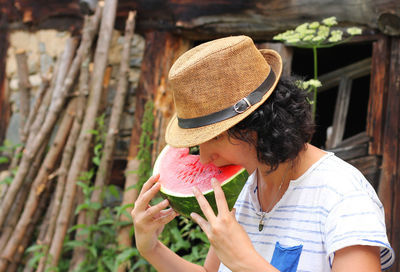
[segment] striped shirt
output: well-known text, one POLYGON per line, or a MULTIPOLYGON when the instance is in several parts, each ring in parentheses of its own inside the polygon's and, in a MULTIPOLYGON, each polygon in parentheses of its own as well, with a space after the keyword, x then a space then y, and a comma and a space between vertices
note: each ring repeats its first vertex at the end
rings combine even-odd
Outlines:
MULTIPOLYGON (((291 181, 287 190, 283 196, 270 212, 265 215, 263 230, 259 231, 260 214, 261 210, 257 195, 257 178, 256 171, 250 176, 235 205, 236 211, 236 218, 248 234, 257 252, 273 265, 281 271, 314 271, 330 271, 335 251, 351 245, 367 245, 380 247, 381 257, 381 266, 383 270, 388 268, 394 263, 394 253, 388 241, 385 224, 383 207, 374 189, 361 173, 354 167, 337 157, 332 153, 328 153, 313 165, 299 178, 291 181)), ((230 271, 222 262, 218 272, 230 271)))

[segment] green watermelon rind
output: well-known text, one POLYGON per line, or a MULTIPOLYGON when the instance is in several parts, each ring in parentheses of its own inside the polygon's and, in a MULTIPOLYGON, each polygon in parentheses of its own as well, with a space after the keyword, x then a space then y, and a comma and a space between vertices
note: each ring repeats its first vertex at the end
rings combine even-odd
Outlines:
MULTIPOLYGON (((168 190, 161 185, 160 195, 164 198, 169 200, 169 204, 175 211, 181 215, 189 218, 191 213, 194 212, 204 217, 204 215, 194 195, 186 195, 178 194, 168 190)), ((242 189, 246 182, 249 175, 247 171, 243 168, 233 176, 223 182, 221 186, 224 192, 227 203, 230 211, 232 209, 242 189)), ((212 189, 203 193, 213 210, 216 215, 218 214, 218 209, 216 204, 214 191, 212 189)))

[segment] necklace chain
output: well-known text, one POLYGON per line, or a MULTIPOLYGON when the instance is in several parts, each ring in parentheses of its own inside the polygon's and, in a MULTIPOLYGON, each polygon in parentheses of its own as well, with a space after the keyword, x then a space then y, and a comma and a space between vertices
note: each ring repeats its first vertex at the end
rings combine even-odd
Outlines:
MULTIPOLYGON (((282 180, 279 186, 276 194, 274 198, 270 203, 268 209, 264 212, 265 211, 261 211, 261 215, 259 223, 259 231, 260 233, 263 229, 264 225, 264 218, 267 213, 272 207, 272 206, 277 199, 283 184, 286 178, 289 168, 289 166, 292 166, 293 162, 292 162, 286 167, 285 172, 282 177, 282 180)), ((257 189, 258 196, 261 206, 261 200, 259 191, 261 190, 257 189)), ((257 184, 258 182, 259 178, 258 180, 257 178, 257 184)))

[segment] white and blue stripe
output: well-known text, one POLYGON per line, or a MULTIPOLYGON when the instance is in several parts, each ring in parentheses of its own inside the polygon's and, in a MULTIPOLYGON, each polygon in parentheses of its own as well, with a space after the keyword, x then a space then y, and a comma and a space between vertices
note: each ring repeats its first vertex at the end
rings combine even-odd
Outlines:
MULTIPOLYGON (((256 249, 267 261, 271 261, 276 242, 285 247, 303 246, 298 266, 296 271, 330 271, 334 258, 335 251, 348 246, 357 245, 379 246, 381 250, 381 266, 383 270, 388 268, 394 263, 394 253, 387 239, 383 207, 373 188, 357 169, 337 157, 332 153, 328 153, 297 179, 291 181, 289 187, 283 196, 271 211, 265 215, 264 227, 262 231, 258 231, 260 205, 257 196, 257 176, 255 172, 250 176, 235 205, 237 221, 244 227, 256 249)), ((220 272, 231 271, 221 263, 220 272)))

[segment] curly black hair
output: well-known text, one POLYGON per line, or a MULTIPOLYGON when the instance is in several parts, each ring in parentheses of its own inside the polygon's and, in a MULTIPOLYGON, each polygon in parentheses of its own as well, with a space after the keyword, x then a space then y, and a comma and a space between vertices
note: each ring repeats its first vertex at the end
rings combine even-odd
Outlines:
POLYGON ((311 106, 307 98, 307 93, 296 84, 298 78, 293 76, 282 77, 271 95, 265 102, 246 118, 227 131, 229 136, 256 146, 258 160, 270 166, 272 171, 276 169, 280 163, 290 160, 294 160, 300 152, 306 147, 306 143, 310 141, 314 132, 315 128, 311 112, 311 106), (257 138, 250 136, 255 134, 250 132, 256 132, 257 138))

